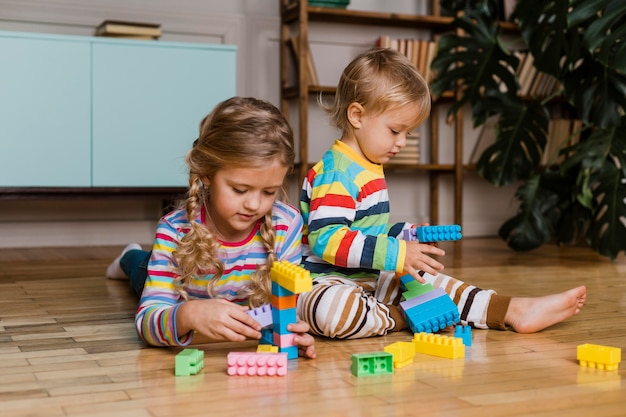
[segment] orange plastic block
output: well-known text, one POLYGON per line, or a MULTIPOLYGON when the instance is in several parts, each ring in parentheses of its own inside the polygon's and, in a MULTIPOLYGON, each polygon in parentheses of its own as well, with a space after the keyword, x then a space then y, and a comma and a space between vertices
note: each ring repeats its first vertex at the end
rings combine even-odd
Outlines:
POLYGON ((227 357, 227 363, 228 367, 227 371, 228 375, 233 376, 237 375, 240 376, 286 376, 288 359, 286 353, 268 353, 246 352, 230 352, 227 357))
POLYGON ((271 305, 275 308, 281 310, 285 309, 296 308, 297 298, 296 294, 289 296, 283 296, 271 295, 271 305))
POLYGON ((580 366, 605 370, 614 370, 618 369, 621 358, 621 348, 590 344, 584 344, 577 347, 577 357, 580 366))
POLYGON ((291 292, 295 294, 311 291, 312 287, 312 280, 309 271, 298 265, 296 265, 287 261, 281 261, 277 262, 274 262, 271 268, 270 273, 272 281, 291 292))
POLYGON ((415 350, 415 352, 429 355, 453 359, 465 357, 465 348, 462 339, 444 335, 427 333, 414 333, 413 343, 415 350))
POLYGON ((414 346, 412 342, 395 342, 385 347, 384 351, 393 355, 393 362, 394 368, 400 368, 408 365, 412 363, 414 359, 415 354, 415 350, 414 346))

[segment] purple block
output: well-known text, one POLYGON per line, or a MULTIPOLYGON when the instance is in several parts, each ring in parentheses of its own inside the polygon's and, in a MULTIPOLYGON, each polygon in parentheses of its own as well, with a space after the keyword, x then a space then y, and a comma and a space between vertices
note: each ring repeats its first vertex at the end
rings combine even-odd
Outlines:
POLYGON ((271 326, 273 323, 272 313, 272 309, 270 304, 266 304, 247 311, 247 314, 253 318, 260 323, 263 328, 271 326))
POLYGON ((407 300, 400 303, 400 306, 403 311, 409 310, 409 309, 418 305, 434 299, 442 296, 449 297, 449 295, 441 288, 435 288, 435 289, 419 296, 407 300))

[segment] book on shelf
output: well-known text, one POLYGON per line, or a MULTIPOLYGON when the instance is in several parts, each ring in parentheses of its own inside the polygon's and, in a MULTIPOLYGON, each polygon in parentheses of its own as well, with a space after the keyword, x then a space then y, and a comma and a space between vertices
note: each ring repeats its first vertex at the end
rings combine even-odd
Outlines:
POLYGON ((430 68, 436 52, 437 42, 420 39, 411 39, 393 38, 387 35, 380 35, 375 42, 375 47, 394 49, 405 55, 418 70, 427 82, 432 82, 432 76, 430 68))
POLYGON ((558 154, 561 150, 578 142, 580 135, 580 131, 582 128, 582 122, 579 120, 575 120, 564 118, 550 119, 547 141, 542 158, 541 165, 545 166, 550 165, 558 165, 563 162, 564 156, 558 154))
POLYGON ((135 22, 111 20, 104 20, 96 29, 95 34, 96 36, 128 38, 143 39, 158 39, 162 34, 160 24, 152 23, 135 22))
MULTIPOLYGON (((319 85, 319 82, 311 51, 306 44, 307 51, 306 58, 306 72, 310 85, 319 85)), ((292 36, 289 40, 289 44, 295 60, 297 66, 299 60, 300 53, 299 48, 299 36, 292 36)))

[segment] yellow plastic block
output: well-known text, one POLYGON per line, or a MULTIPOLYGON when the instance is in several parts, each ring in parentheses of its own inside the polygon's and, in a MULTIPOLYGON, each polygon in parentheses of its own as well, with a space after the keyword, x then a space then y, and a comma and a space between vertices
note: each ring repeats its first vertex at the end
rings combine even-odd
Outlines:
POLYGON ((453 359, 465 357, 465 348, 462 339, 450 336, 422 332, 414 334, 413 344, 415 349, 415 352, 429 355, 453 359))
POLYGON ((312 287, 312 280, 310 276, 310 272, 302 267, 286 261, 273 262, 270 273, 271 275, 272 281, 291 292, 295 294, 311 291, 312 287))
POLYGON ((393 364, 395 368, 400 368, 408 365, 412 363, 415 355, 415 349, 412 342, 395 342, 385 347, 384 351, 393 355, 393 364))
POLYGON ((278 346, 268 345, 264 344, 260 344, 257 348, 257 353, 278 353, 279 349, 278 346))
POLYGON ((577 347, 577 358, 581 366, 606 370, 614 370, 618 369, 621 358, 621 348, 590 344, 584 344, 577 347))

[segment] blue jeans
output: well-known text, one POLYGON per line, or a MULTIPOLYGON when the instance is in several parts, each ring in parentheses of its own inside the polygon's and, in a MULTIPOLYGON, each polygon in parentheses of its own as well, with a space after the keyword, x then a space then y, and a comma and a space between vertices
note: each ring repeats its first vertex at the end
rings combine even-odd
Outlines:
POLYGON ((121 268, 129 278, 131 288, 135 294, 139 297, 141 296, 147 276, 147 266, 151 255, 151 251, 137 250, 130 250, 124 254, 120 260, 120 264, 121 268))

